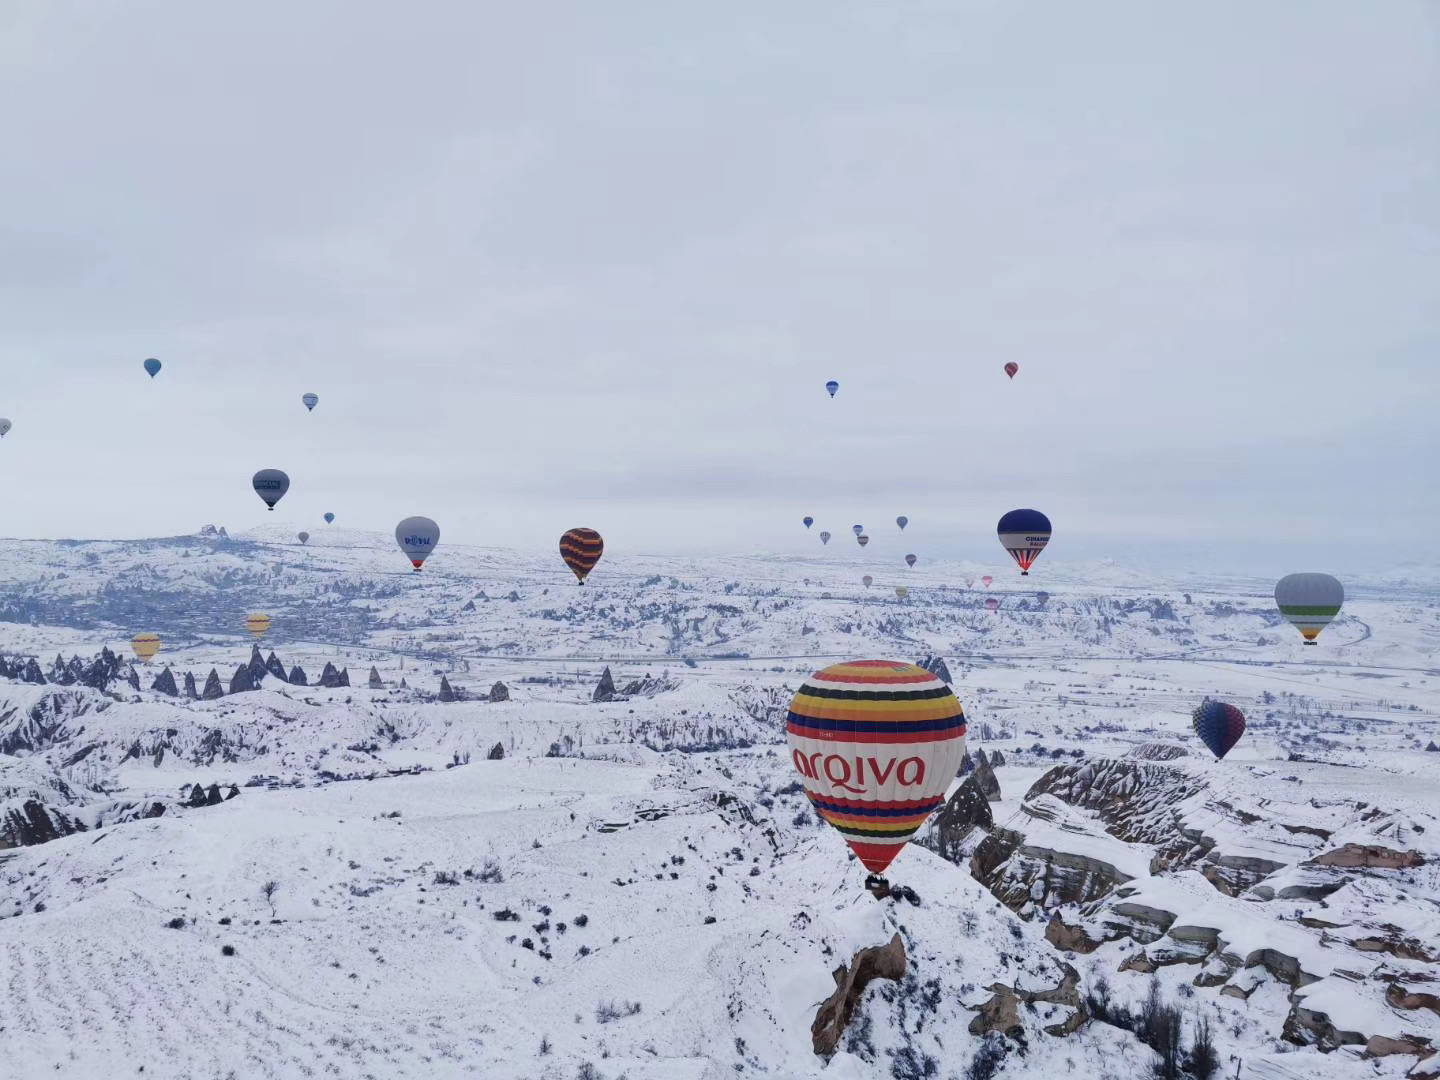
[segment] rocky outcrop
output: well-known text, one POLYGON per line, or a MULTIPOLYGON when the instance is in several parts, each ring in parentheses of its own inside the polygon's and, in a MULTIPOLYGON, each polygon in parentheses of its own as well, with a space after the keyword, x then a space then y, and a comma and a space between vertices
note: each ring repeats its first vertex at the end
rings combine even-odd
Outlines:
POLYGON ((252 669, 249 665, 242 664, 237 669, 230 681, 229 690, 230 694, 253 691, 258 689, 253 680, 252 669))
POLYGON ((487 760, 503 760, 505 755, 503 743, 497 741, 489 750, 487 756, 487 760))
POLYGON ((449 683, 448 678, 442 675, 439 691, 439 700, 446 703, 455 702, 457 697, 453 689, 449 683))
POLYGON ((1011 1039, 1023 1036, 1024 1026, 1020 1018, 1019 1004, 1023 1003, 1029 1007, 1046 1004, 1069 1010, 1069 1014, 1043 1028, 1051 1036, 1063 1037, 1079 1029, 1090 1018, 1079 992, 1079 974, 1072 966, 1064 964, 1062 981, 1050 990, 1030 991, 996 982, 989 987, 993 996, 978 1008, 978 1012, 969 1025, 970 1033, 979 1037, 994 1031, 1011 1039))
POLYGON ((488 699, 492 703, 497 702, 501 702, 510 700, 510 692, 508 687, 501 681, 497 681, 492 686, 489 692, 488 699))
POLYGON ((276 679, 281 682, 288 682, 289 680, 283 664, 272 649, 265 661, 265 671, 276 679))
POLYGON ((983 749, 976 755, 974 774, 973 778, 988 801, 993 802, 1001 801, 1002 797, 1000 786, 983 749))
POLYGON ((248 663, 251 684, 254 689, 260 688, 264 678, 268 673, 265 662, 257 645, 252 645, 252 653, 248 663))
POLYGON ((44 843, 85 829, 84 824, 54 807, 49 807, 34 799, 29 799, 17 804, 10 804, 0 807, 0 850, 44 843))
POLYGON ((341 681, 340 672, 334 667, 333 663, 327 662, 322 672, 319 682, 319 686, 323 688, 335 689, 344 685, 341 681))
POLYGON ((112 703, 85 688, 74 687, 44 692, 25 709, 0 700, 0 754, 36 753, 67 742, 79 736, 86 728, 81 719, 92 712, 101 712, 112 703))
POLYGON ((606 666, 592 695, 592 702, 609 702, 615 700, 616 692, 614 683, 610 668, 606 666))
POLYGON ((150 690, 176 698, 180 694, 172 670, 167 666, 152 682, 150 690))
POLYGON ((308 679, 304 669, 297 665, 291 668, 288 681, 291 685, 300 686, 308 686, 308 679))
POLYGON ((994 822, 989 803, 972 774, 963 782, 934 816, 929 845, 942 857, 958 865, 963 859, 963 843, 976 827, 989 829, 994 822))
POLYGON ((897 982, 904 978, 907 968, 907 956, 900 936, 897 932, 887 945, 861 949, 854 956, 851 965, 840 965, 832 973, 837 989, 820 1007, 812 1024, 812 1044, 816 1055, 827 1056, 835 1052, 867 986, 876 979, 889 979, 897 982))
POLYGON ((938 656, 929 656, 917 661, 917 665, 939 678, 947 684, 953 684, 953 680, 949 669, 942 657, 938 656))
POLYGON ((1160 762, 1175 760, 1189 755, 1188 749, 1182 745, 1160 742, 1147 742, 1141 744, 1130 751, 1128 756, 1135 759, 1160 762))
POLYGON ((201 695, 202 700, 216 700, 224 696, 224 691, 217 669, 213 668, 208 676, 201 695))
POLYGON ((1380 846, 1349 843, 1313 858, 1305 865, 1375 869, 1411 869, 1425 864, 1425 857, 1418 851, 1398 851, 1380 846))
POLYGON ((1107 896, 1119 885, 1132 879, 1110 863, 1083 855, 1026 844, 1024 834, 996 826, 979 845, 971 859, 970 872, 1000 901, 1023 918, 1031 918, 1037 909, 1048 910, 1066 904, 1086 905, 1107 896))
POLYGON ((184 678, 184 692, 187 699, 192 700, 199 700, 199 694, 193 673, 186 671, 184 678))
POLYGON ((384 685, 376 666, 372 666, 369 672, 368 683, 368 688, 375 690, 383 689, 384 685))

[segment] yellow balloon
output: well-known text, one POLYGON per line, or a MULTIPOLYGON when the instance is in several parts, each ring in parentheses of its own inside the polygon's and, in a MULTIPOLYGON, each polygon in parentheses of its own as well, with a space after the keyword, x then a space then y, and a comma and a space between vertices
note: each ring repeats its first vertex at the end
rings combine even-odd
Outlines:
POLYGON ((905 586, 895 586, 895 592, 897 597, 903 600, 908 596, 908 588, 905 586))
POLYGON ((159 636, 153 633, 144 632, 135 635, 131 642, 134 653, 143 663, 149 663, 159 650, 161 645, 161 640, 159 636))
POLYGON ((245 624, 246 628, 255 638, 259 639, 269 630, 271 623, 271 617, 265 614, 251 614, 246 619, 245 624))

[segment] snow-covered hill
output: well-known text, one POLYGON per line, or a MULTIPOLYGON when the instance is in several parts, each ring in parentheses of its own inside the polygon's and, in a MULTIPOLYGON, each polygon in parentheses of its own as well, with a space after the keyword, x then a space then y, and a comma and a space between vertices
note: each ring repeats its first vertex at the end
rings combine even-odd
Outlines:
POLYGON ((982 1077, 1143 1075, 1157 1058, 1128 1028, 1153 987, 1179 1014, 1184 1048, 1208 1022, 1226 1077, 1423 1075, 1422 1055, 1440 1044, 1440 751, 1439 586, 1382 575, 1348 581, 1345 612, 1311 649, 1275 615, 1267 581, 1154 578, 1130 567, 1040 565, 1032 576, 964 586, 986 567, 896 564, 850 552, 708 560, 608 555, 582 590, 555 557, 445 546, 414 575, 386 537, 319 529, 304 548, 277 526, 250 536, 0 543, 0 788, 0 1077, 401 1077, 982 1077), (801 678, 827 662, 863 656, 944 659, 971 722, 971 752, 1000 753, 990 819, 951 844, 926 831, 891 870, 918 898, 873 899, 841 839, 812 815, 783 747, 785 706, 801 678), (837 1055, 816 1056, 810 1028, 838 965, 898 934, 909 962, 905 977, 866 989, 837 1055), (1244 741, 1217 764, 1189 731, 1189 711, 1207 694, 1238 704, 1250 720, 1244 741), (149 667, 95 660, 105 647, 123 659, 136 630, 160 633, 164 649, 149 667), (254 610, 274 616, 257 657, 242 621, 254 610))

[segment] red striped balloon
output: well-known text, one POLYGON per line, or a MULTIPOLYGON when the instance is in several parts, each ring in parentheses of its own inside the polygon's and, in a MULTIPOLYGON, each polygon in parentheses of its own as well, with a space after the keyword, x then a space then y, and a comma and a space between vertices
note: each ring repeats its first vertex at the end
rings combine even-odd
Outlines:
POLYGON ((788 714, 787 733, 793 763, 818 814, 841 833, 868 870, 881 875, 931 813, 939 807, 964 758, 966 725, 962 707, 948 686, 932 673, 909 663, 863 659, 831 666, 810 676, 795 695, 788 714))
POLYGON ((559 548, 562 557, 582 585, 603 554, 603 541, 599 533, 590 528, 573 528, 564 533, 560 539, 559 548))

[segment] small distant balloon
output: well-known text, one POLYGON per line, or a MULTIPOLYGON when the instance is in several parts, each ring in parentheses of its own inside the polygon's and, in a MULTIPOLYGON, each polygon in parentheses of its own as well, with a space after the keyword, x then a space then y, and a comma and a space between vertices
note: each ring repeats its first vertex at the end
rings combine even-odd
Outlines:
POLYGON ((981 578, 982 584, 987 588, 989 588, 993 581, 993 577, 989 575, 986 575, 981 578))
POLYGON ((144 361, 143 366, 145 371, 153 378, 158 374, 162 367, 161 363, 158 359, 150 358, 144 361))
POLYGON ((1246 723, 1242 712, 1232 705, 1207 698, 1192 712, 1192 727, 1217 759, 1222 759, 1236 745, 1246 729, 1246 723))
POLYGON ((267 632, 271 624, 271 618, 268 614, 257 613, 247 616, 245 622, 246 629, 258 640, 267 632))
POLYGON ((852 531, 857 537, 864 532, 864 526, 861 524, 856 524, 852 526, 852 531))
POLYGON ((988 611, 993 612, 997 611, 999 604, 998 600, 993 597, 987 599, 985 605, 988 611))
POLYGON ((1012 380, 1018 372, 1019 368, 1018 364, 1014 362, 1007 362, 1004 366, 1005 372, 1012 380))
POLYGON ((868 589, 873 583, 873 577, 867 574, 862 577, 862 584, 868 589))
POLYGON ((966 578, 966 589, 973 587, 975 579, 973 578, 966 578))
POLYGON ((303 545, 307 544, 310 537, 310 534, 306 531, 302 531, 297 534, 298 541, 303 545))
POLYGON ((0 418, 0 438, 2 438, 12 429, 12 422, 7 418, 0 418))
POLYGON ((895 592, 898 598, 902 600, 908 598, 908 587, 902 585, 895 587, 895 592))
POLYGON ((862 548, 868 545, 869 539, 868 535, 862 534, 857 537, 857 542, 862 548))
POLYGON ((908 566, 913 568, 917 560, 917 556, 912 553, 905 556, 905 561, 908 566))
POLYGON ((415 572, 421 572, 423 562, 432 554, 438 544, 440 533, 438 525, 431 519, 421 516, 413 516, 402 520, 395 529, 395 538, 401 550, 411 562, 415 572))
POLYGON ((1307 645, 1314 645, 1319 634, 1339 613, 1344 601, 1344 588, 1339 580, 1329 574, 1309 572, 1287 575, 1278 582, 1274 591, 1275 601, 1282 616, 1298 629, 1307 645))
POLYGON ((896 517, 896 522, 899 528, 903 531, 908 524, 909 518, 904 515, 896 517))
POLYGON ((831 537, 831 533, 827 531, 823 531, 819 533, 819 537, 823 545, 827 545, 831 537))
POLYGON ((802 520, 804 525, 807 529, 811 528, 814 522, 813 517, 806 515, 802 520))
POLYGON ((838 390, 839 386, 838 382, 834 380, 830 380, 824 385, 829 394, 829 396, 833 398, 838 390))
POLYGON ((143 632, 135 635, 131 642, 134 653, 142 662, 148 664, 160 649, 161 641, 160 637, 155 633, 143 632))
POLYGON ((312 412, 318 403, 318 396, 314 393, 306 393, 302 395, 302 402, 308 410, 312 412))
POLYGON ((569 530, 560 537, 559 549, 563 560, 577 578, 579 584, 583 586, 588 575, 602 557, 604 548, 603 539, 597 531, 589 528, 578 527, 569 530))
POLYGON ((290 483, 288 475, 279 469, 262 469, 252 477, 252 485, 255 491, 266 504, 269 510, 273 511, 275 506, 288 490, 290 483))
POLYGON ((327 524, 331 524, 335 520, 335 516, 333 512, 327 512, 322 516, 327 524))

